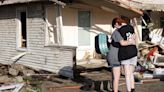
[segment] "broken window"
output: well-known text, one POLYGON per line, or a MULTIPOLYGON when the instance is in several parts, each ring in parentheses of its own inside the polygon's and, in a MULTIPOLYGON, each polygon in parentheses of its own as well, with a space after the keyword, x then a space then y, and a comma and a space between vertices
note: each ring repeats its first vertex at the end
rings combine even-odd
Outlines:
POLYGON ((27 12, 24 10, 17 10, 17 17, 18 21, 17 26, 18 27, 17 32, 17 48, 27 48, 27 12))
POLYGON ((46 20, 46 25, 45 40, 45 45, 51 45, 58 44, 58 34, 56 28, 56 19, 55 6, 48 6, 46 9, 46 14, 45 17, 46 15, 45 22, 46 20))

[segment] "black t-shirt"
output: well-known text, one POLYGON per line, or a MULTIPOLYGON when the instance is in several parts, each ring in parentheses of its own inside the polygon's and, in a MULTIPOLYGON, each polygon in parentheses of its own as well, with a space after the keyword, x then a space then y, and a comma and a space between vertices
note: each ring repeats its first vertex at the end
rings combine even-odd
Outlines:
MULTIPOLYGON (((136 45, 130 45, 126 46, 120 46, 119 49, 118 58, 119 56, 119 61, 124 60, 130 59, 131 58, 137 56, 137 50, 136 45)), ((128 40, 128 36, 129 38, 133 33, 134 35, 134 28, 130 25, 125 25, 123 26, 119 29, 118 30, 123 38, 124 40, 128 40)))

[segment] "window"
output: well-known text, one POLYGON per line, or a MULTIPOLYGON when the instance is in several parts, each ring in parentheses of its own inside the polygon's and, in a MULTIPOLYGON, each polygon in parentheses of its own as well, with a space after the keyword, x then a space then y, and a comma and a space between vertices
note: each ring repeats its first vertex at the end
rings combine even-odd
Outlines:
POLYGON ((51 45, 60 45, 58 44, 62 43, 61 29, 62 25, 61 20, 62 22, 61 13, 61 6, 57 5, 55 6, 47 6, 46 10, 45 19, 46 24, 45 39, 45 44, 46 46, 51 45))
POLYGON ((22 12, 20 13, 21 19, 21 37, 22 35, 21 42, 21 47, 27 47, 27 43, 26 34, 26 12, 22 12))
POLYGON ((161 17, 160 20, 160 27, 163 28, 164 28, 164 17, 161 17))
POLYGON ((20 49, 26 49, 27 47, 27 12, 25 11, 20 10, 22 11, 18 10, 17 10, 17 21, 18 19, 17 25, 18 29, 17 27, 17 48, 20 49))
POLYGON ((160 20, 160 27, 163 28, 162 36, 164 37, 164 17, 161 17, 160 20))
POLYGON ((90 45, 90 12, 88 11, 79 11, 78 14, 78 45, 81 46, 86 46, 90 45))

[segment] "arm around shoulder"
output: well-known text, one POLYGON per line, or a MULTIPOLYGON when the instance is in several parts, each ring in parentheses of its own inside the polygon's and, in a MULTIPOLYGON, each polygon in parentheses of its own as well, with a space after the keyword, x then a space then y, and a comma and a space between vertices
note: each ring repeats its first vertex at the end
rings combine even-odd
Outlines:
POLYGON ((129 40, 120 40, 120 42, 119 42, 121 46, 126 46, 131 45, 135 45, 135 40, 127 41, 129 40))

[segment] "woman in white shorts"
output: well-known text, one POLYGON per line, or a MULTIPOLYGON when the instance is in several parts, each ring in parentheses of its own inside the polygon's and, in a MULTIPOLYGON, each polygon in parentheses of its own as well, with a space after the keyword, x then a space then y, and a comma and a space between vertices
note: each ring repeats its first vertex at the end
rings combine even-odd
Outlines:
POLYGON ((133 41, 130 41, 124 40, 120 33, 117 31, 117 30, 123 25, 121 24, 126 22, 120 18, 114 18, 112 22, 112 27, 115 28, 115 31, 113 32, 111 37, 112 41, 110 47, 110 51, 108 52, 107 59, 109 61, 110 65, 112 68, 112 76, 113 74, 112 79, 112 87, 113 91, 111 92, 120 92, 118 89, 119 82, 120 76, 120 68, 121 64, 118 58, 118 53, 120 45, 125 46, 134 44, 133 43, 133 41))
MULTIPOLYGON (((120 45, 118 54, 119 60, 121 63, 121 65, 123 65, 125 72, 126 83, 127 89, 128 92, 135 92, 134 77, 133 73, 136 65, 137 63, 137 49, 135 44, 131 44, 133 45, 123 46, 121 46, 120 45)), ((132 26, 127 24, 123 24, 125 25, 123 26, 118 30, 125 41, 126 40, 135 40, 135 35, 134 30, 132 26)))
POLYGON ((137 56, 133 57, 129 59, 120 61, 122 62, 120 63, 123 65, 131 65, 136 66, 137 64, 137 56))

